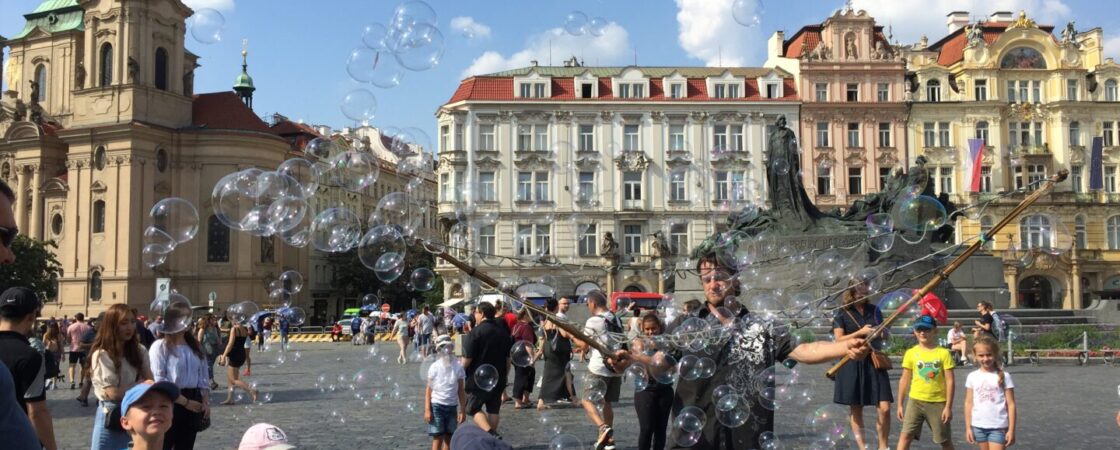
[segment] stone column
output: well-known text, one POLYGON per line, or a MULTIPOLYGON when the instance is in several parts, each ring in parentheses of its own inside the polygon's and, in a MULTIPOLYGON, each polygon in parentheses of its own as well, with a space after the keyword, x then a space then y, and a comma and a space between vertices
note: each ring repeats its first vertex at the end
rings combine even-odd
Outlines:
POLYGON ((32 201, 31 224, 30 236, 41 241, 45 234, 43 228, 43 203, 40 190, 41 184, 41 166, 32 166, 33 173, 32 178, 32 196, 30 200, 32 201))
POLYGON ((1009 304, 1008 309, 1015 309, 1019 307, 1018 300, 1018 294, 1017 271, 1014 265, 1008 265, 1006 260, 1005 262, 1004 269, 1004 278, 1008 288, 1007 288, 1009 295, 1009 304))
POLYGON ((17 226, 20 230, 28 230, 27 212, 27 202, 30 201, 25 194, 28 182, 28 176, 25 172, 27 166, 19 166, 16 192, 15 214, 17 226))
POLYGON ((1071 266, 1070 279, 1070 287, 1067 291, 1070 298, 1068 309, 1079 309, 1082 305, 1082 298, 1081 269, 1080 264, 1077 259, 1077 248, 1073 249, 1074 261, 1071 266))

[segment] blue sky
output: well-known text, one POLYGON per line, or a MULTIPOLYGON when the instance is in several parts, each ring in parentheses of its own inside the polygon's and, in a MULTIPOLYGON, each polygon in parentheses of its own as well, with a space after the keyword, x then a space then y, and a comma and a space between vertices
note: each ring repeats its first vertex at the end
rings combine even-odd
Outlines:
MULTIPOLYGON (((401 85, 387 90, 351 81, 344 67, 351 48, 361 45, 362 28, 368 24, 388 22, 397 0, 184 0, 191 8, 215 8, 227 19, 222 41, 204 45, 187 35, 188 48, 201 57, 202 68, 196 72, 196 92, 228 91, 240 69, 241 39, 248 38, 250 72, 257 87, 254 106, 259 116, 279 112, 293 119, 340 128, 354 123, 340 112, 340 101, 349 90, 365 86, 377 96, 378 108, 373 126, 419 127, 434 137, 436 109, 451 96, 463 76, 526 65, 531 58, 548 64, 550 43, 552 62, 557 65, 573 54, 591 65, 685 65, 762 65, 766 39, 776 30, 785 30, 788 36, 805 24, 819 23, 845 4, 841 1, 794 0, 788 1, 762 0, 761 24, 745 28, 732 19, 732 0, 572 0, 563 2, 532 0, 430 0, 445 39, 445 53, 439 65, 431 70, 405 73, 401 85), (571 36, 562 30, 566 16, 574 9, 610 22, 602 36, 571 36), (458 17, 457 23, 480 24, 473 38, 468 38, 450 22, 458 17)), ((960 10, 981 18, 997 10, 1024 10, 1041 23, 1060 25, 1075 19, 1079 31, 1100 26, 1105 32, 1107 54, 1120 56, 1120 16, 1102 13, 1115 7, 1105 0, 854 0, 855 8, 868 10, 883 25, 892 25, 896 39, 906 45, 927 34, 932 42, 945 34, 945 13, 960 10)), ((0 0, 0 35, 11 36, 23 28, 22 14, 33 10, 42 0, 0 0)))

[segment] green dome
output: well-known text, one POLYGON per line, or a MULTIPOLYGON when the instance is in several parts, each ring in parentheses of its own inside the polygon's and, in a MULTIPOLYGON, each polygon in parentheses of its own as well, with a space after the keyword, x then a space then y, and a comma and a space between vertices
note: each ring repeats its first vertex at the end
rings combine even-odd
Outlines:
POLYGON ((244 89, 251 90, 255 90, 252 78, 244 70, 242 73, 238 75, 233 86, 235 90, 240 90, 244 89))

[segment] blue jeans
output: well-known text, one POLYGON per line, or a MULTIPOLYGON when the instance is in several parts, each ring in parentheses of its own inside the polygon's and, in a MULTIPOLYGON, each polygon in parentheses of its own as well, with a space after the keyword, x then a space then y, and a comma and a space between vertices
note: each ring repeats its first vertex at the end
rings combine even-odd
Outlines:
POLYGON ((457 418, 458 405, 443 405, 431 403, 432 413, 432 420, 428 425, 428 434, 433 437, 441 435, 452 435, 456 431, 458 423, 457 418))
POLYGON ((117 402, 107 401, 99 401, 93 426, 91 442, 91 449, 96 450, 117 450, 128 448, 132 438, 125 431, 111 430, 105 428, 105 422, 107 419, 106 407, 112 408, 120 406, 117 402))

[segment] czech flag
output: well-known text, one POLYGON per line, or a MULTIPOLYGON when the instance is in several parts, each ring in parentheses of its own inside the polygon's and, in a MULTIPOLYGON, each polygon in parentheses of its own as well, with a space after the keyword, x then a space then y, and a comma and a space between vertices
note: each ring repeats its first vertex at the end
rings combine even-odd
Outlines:
POLYGON ((969 153, 967 161, 965 161, 965 169, 969 177, 968 192, 980 192, 981 184, 982 150, 985 143, 983 139, 968 139, 969 149, 969 153))

